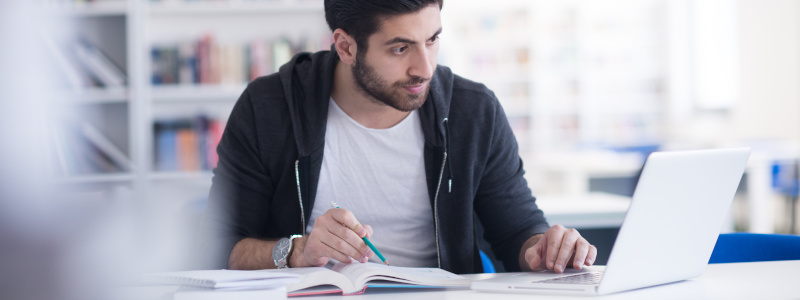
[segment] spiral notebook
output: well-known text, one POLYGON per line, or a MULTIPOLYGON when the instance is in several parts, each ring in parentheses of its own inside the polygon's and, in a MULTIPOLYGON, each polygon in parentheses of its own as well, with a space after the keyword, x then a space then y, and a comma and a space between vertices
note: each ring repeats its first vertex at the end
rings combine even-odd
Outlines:
POLYGON ((147 274, 143 276, 142 281, 147 284, 154 284, 175 285, 217 289, 247 289, 260 288, 265 289, 283 287, 299 280, 300 275, 291 273, 281 272, 267 272, 236 270, 196 270, 192 271, 168 272, 147 274))

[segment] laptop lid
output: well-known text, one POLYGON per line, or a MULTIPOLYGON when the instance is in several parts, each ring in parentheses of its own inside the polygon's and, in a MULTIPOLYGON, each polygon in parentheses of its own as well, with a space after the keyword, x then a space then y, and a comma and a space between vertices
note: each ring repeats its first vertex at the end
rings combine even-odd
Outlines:
POLYGON ((670 152, 655 152, 648 157, 635 190, 632 201, 611 252, 603 278, 597 291, 600 295, 678 281, 699 276, 706 267, 740 181, 750 153, 750 148, 723 149, 670 152))

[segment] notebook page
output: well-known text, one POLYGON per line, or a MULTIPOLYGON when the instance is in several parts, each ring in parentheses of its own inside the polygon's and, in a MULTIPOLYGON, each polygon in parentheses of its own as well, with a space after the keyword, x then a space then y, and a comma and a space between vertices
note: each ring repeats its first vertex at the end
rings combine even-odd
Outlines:
POLYGON ((333 271, 330 269, 323 267, 303 267, 299 268, 293 268, 277 270, 260 270, 260 272, 288 272, 300 276, 299 281, 288 285, 287 289, 290 293, 312 287, 326 285, 334 286, 345 293, 353 293, 356 289, 351 280, 344 275, 333 271))
POLYGON ((346 264, 340 263, 334 266, 333 270, 341 273, 352 279, 356 286, 362 286, 371 280, 388 280, 392 281, 412 284, 438 286, 467 286, 471 283, 469 279, 438 268, 417 268, 388 266, 381 264, 367 262, 369 263, 356 263, 346 264))

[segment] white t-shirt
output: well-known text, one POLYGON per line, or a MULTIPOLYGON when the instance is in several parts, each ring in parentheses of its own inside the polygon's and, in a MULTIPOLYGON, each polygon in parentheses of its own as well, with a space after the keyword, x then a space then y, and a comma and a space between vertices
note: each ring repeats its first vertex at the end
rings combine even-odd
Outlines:
MULTIPOLYGON (((315 202, 306 232, 310 232, 317 218, 331 208, 330 202, 335 201, 340 207, 351 211, 362 225, 370 225, 374 232, 370 240, 392 265, 414 267, 438 267, 437 260, 433 214, 429 198, 424 167, 424 139, 419 116, 416 110, 395 126, 387 129, 370 129, 353 120, 331 99, 329 107, 323 159, 315 202)), ((376 255, 369 260, 381 263, 376 255)))

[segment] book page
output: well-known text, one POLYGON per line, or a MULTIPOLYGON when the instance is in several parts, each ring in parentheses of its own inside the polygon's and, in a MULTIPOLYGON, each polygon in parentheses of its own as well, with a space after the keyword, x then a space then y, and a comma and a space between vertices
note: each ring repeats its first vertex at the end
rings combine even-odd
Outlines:
POLYGON ((438 268, 416 268, 389 266, 369 262, 367 263, 353 263, 349 264, 339 263, 333 267, 333 271, 341 273, 351 279, 356 287, 363 287, 368 281, 375 280, 385 280, 418 285, 441 286, 469 286, 470 282, 469 279, 438 268))
MULTIPOLYGON (((259 270, 263 272, 278 272, 295 274, 300 276, 300 281, 288 285, 287 290, 290 294, 295 291, 318 286, 327 285, 331 285, 336 287, 344 293, 354 293, 359 291, 349 278, 344 275, 324 267, 304 267, 302 268, 292 268, 276 270, 259 270)), ((319 290, 329 290, 331 289, 323 288, 319 290)))

